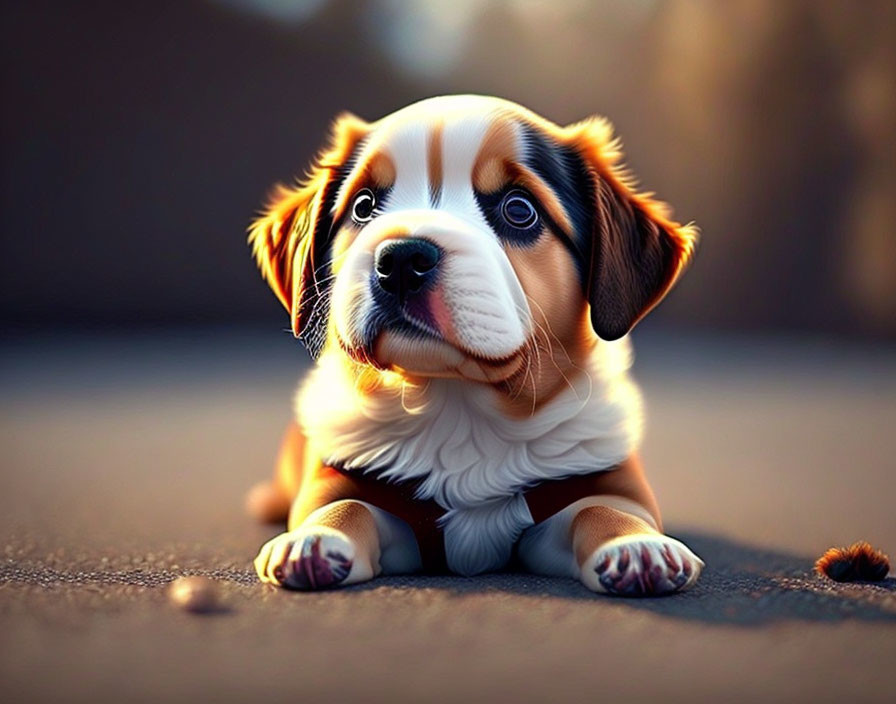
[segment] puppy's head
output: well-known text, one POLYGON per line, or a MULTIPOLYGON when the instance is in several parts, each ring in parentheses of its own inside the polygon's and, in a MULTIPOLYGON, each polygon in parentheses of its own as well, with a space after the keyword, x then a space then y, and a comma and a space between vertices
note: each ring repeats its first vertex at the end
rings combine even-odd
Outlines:
POLYGON ((370 125, 350 115, 337 118, 330 141, 302 185, 278 189, 263 215, 251 227, 249 239, 263 274, 290 314, 294 331, 316 356, 325 347, 341 348, 354 361, 375 367, 425 376, 458 376, 497 384, 531 368, 542 337, 545 348, 583 349, 595 335, 608 341, 621 337, 668 292, 692 253, 697 231, 668 219, 664 205, 636 193, 618 166, 620 155, 609 124, 598 118, 561 128, 511 102, 480 96, 450 96, 421 101, 370 125))

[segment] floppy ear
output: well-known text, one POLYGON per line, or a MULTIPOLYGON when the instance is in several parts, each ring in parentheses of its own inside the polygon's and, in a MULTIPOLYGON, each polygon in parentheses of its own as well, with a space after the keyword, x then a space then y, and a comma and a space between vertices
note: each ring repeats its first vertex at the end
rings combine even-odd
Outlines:
POLYGON ((332 222, 332 206, 348 160, 360 139, 367 133, 369 126, 357 117, 346 113, 337 118, 333 123, 329 145, 318 155, 305 179, 292 187, 277 184, 259 217, 254 220, 249 229, 248 241, 263 276, 290 315, 294 335, 301 338, 306 333, 321 292, 319 282, 327 276, 321 268, 327 266, 326 255, 332 222))
POLYGON ((673 285, 692 255, 698 238, 698 229, 692 225, 682 225, 670 219, 668 206, 652 199, 650 194, 635 193, 633 179, 619 164, 621 154, 619 141, 613 138, 611 125, 603 119, 594 118, 567 128, 570 138, 592 172, 594 183, 594 223, 586 288, 590 303, 592 327, 603 340, 614 340, 623 336, 663 298, 673 285))

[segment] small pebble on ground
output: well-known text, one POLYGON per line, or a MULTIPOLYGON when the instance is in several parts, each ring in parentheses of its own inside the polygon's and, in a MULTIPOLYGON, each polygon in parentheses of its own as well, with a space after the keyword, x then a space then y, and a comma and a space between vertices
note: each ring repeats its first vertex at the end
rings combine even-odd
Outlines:
POLYGON ((171 603, 184 610, 193 613, 207 613, 219 609, 219 598, 217 584, 211 579, 200 576, 189 576, 176 579, 169 586, 168 593, 171 603))

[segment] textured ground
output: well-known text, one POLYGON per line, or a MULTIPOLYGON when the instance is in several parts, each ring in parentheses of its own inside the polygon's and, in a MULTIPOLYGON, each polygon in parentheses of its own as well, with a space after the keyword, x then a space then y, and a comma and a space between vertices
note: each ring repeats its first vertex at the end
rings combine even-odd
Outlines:
POLYGON ((814 341, 639 337, 637 374, 646 392, 650 417, 645 459, 671 532, 686 541, 709 565, 696 589, 683 595, 648 602, 595 597, 573 582, 516 575, 458 578, 389 579, 342 591, 308 595, 277 591, 257 583, 249 567, 257 548, 274 530, 253 525, 241 512, 244 488, 268 472, 303 358, 285 335, 211 332, 195 335, 143 334, 124 337, 12 339, 0 348, 0 501, 0 676, 6 701, 231 701, 277 697, 303 701, 551 701, 560 700, 893 701, 892 663, 896 661, 896 578, 872 585, 835 585, 811 574, 812 559, 829 545, 866 539, 895 554, 896 354, 893 350, 826 346, 814 341), (225 605, 218 613, 195 617, 170 607, 163 586, 185 572, 219 577, 225 605))

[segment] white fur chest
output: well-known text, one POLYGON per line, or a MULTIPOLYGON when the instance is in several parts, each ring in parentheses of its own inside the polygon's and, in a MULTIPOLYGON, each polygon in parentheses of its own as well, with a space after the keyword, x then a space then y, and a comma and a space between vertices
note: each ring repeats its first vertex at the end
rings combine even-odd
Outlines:
POLYGON ((464 575, 496 569, 505 564, 518 537, 533 521, 520 491, 541 481, 590 472, 611 467, 629 456, 639 443, 641 423, 640 393, 628 377, 628 342, 599 343, 585 368, 563 391, 528 418, 509 418, 496 407, 492 389, 466 381, 433 379, 423 387, 387 383, 370 393, 360 394, 342 358, 324 354, 297 396, 297 416, 307 437, 322 460, 360 471, 375 471, 386 480, 420 480, 419 497, 435 500, 447 510, 442 520, 449 568, 464 575))

